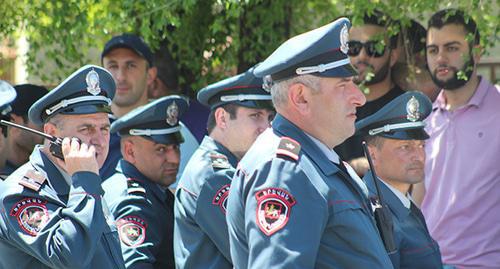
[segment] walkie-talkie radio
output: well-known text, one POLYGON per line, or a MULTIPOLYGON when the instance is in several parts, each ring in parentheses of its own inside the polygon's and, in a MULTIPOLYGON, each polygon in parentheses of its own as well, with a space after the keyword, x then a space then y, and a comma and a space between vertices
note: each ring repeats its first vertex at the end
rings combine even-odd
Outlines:
MULTIPOLYGON (((49 150, 52 155, 64 161, 64 157, 62 151, 62 141, 63 139, 58 137, 52 136, 36 130, 4 120, 1 120, 0 123, 1 124, 21 129, 35 134, 41 136, 50 141, 50 145, 49 150)), ((75 137, 72 139, 77 139, 80 144, 81 140, 75 137)))
POLYGON ((377 194, 377 196, 373 202, 375 208, 374 213, 376 224, 385 247, 387 253, 391 254, 397 250, 395 245, 394 238, 393 223, 391 214, 388 208, 384 205, 382 193, 381 193, 378 180, 369 152, 368 148, 365 141, 362 142, 363 149, 369 164, 377 194))

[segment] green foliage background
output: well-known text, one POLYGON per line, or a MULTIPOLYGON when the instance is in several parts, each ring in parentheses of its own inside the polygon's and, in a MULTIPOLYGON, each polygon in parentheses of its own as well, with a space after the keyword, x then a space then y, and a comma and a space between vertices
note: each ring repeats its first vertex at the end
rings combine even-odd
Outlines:
POLYGON ((177 65, 180 85, 186 91, 195 90, 224 77, 243 71, 262 60, 286 39, 294 35, 317 27, 329 22, 342 15, 353 14, 353 23, 359 23, 362 14, 377 9, 382 10, 395 19, 408 23, 411 17, 425 25, 429 15, 442 8, 457 7, 464 9, 475 19, 481 32, 482 43, 486 49, 494 44, 498 39, 500 19, 499 10, 499 0, 369 0, 353 0, 347 1, 327 0, 124 0, 3 0, 2 13, 0 20, 0 36, 15 38, 21 34, 25 35, 30 45, 28 56, 28 71, 39 76, 49 84, 62 79, 79 66, 90 62, 88 55, 91 48, 100 50, 111 36, 124 32, 139 33, 155 49, 166 49, 171 53, 177 65), (46 56, 42 61, 35 56, 42 48, 46 56))

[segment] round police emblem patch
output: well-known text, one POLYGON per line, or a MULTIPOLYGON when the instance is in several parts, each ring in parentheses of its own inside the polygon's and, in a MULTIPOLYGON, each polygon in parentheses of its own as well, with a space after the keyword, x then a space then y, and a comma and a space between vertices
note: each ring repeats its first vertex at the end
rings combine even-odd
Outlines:
POLYGON ((213 198, 212 204, 220 207, 220 208, 224 215, 226 214, 227 204, 227 200, 229 192, 230 186, 230 184, 227 184, 223 186, 218 190, 213 198))
POLYGON ((347 54, 349 48, 348 43, 349 36, 348 35, 348 29, 346 24, 344 24, 341 30, 340 35, 340 41, 341 45, 340 46, 340 50, 345 54, 347 54))
POLYGON ((129 246, 136 246, 141 244, 144 242, 146 235, 146 229, 147 225, 145 221, 139 217, 131 216, 127 216, 118 220, 116 223, 121 241, 125 244, 129 246))
POLYGON ((41 229, 45 226, 49 219, 48 211, 46 205, 47 202, 37 198, 25 198, 14 205, 10 211, 10 215, 15 217, 21 229, 29 235, 36 236, 41 229))
POLYGON ((96 95, 100 93, 101 91, 99 84, 100 84, 99 80, 99 76, 97 72, 96 71, 92 69, 92 70, 88 72, 86 76, 87 92, 95 96, 96 95))
POLYGON ((167 116, 166 121, 169 125, 173 126, 173 125, 177 124, 178 121, 179 109, 175 101, 167 107, 167 116))
POLYGON ((408 120, 414 122, 418 120, 420 118, 419 107, 420 106, 418 100, 413 96, 412 96, 406 105, 407 117, 408 120))
POLYGON ((257 205, 257 223, 261 231, 268 236, 273 234, 283 228, 287 223, 289 219, 292 206, 296 203, 295 199, 285 190, 278 188, 267 188, 256 193, 257 205))

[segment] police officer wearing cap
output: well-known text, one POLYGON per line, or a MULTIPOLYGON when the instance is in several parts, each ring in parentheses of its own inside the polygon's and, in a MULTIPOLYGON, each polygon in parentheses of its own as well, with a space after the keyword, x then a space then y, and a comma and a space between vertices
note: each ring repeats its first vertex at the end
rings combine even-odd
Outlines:
MULTIPOLYGON (((8 128, 7 143, 7 158, 6 165, 3 171, 7 174, 10 174, 20 166, 28 161, 30 155, 33 150, 35 145, 43 143, 43 138, 34 134, 22 130, 18 128, 8 128)), ((10 116, 11 122, 41 131, 43 126, 35 124, 28 119, 28 111, 31 106, 48 92, 46 88, 41 86, 30 84, 22 84, 13 86, 17 93, 17 97, 11 105, 12 109, 10 116)))
MULTIPOLYGON (((410 91, 398 97, 370 116, 356 123, 357 132, 365 137, 377 177, 379 187, 384 200, 392 214, 394 229, 394 235, 397 251, 389 256, 395 268, 442 268, 441 257, 438 244, 430 235, 423 216, 420 210, 414 203, 409 192, 412 185, 423 181, 425 157, 424 145, 429 136, 424 129, 425 125, 423 121, 431 112, 432 104, 428 98, 420 92, 410 91)), ((371 195, 377 194, 372 173, 368 172, 363 178, 367 184, 371 195)))
MULTIPOLYGON (((17 94, 14 88, 8 83, 0 79, 0 120, 10 120, 10 113, 12 109, 10 103, 15 100, 17 94)), ((0 180, 4 180, 10 173, 5 172, 7 154, 8 152, 7 140, 7 136, 8 130, 6 126, 0 125, 1 130, 0 139, 0 180)))
MULTIPOLYGON (((154 57, 149 47, 142 38, 133 34, 126 33, 112 37, 106 44, 101 55, 101 60, 104 67, 112 74, 117 86, 117 91, 111 106, 113 113, 111 120, 112 122, 134 109, 140 106, 148 104, 148 89, 155 81, 157 74, 157 69, 154 65, 154 57)), ((110 146, 110 153, 103 166, 100 171, 101 176, 105 180, 114 174, 118 161, 122 158, 120 148, 120 137, 115 133, 111 133, 110 146)), ((192 133, 181 123, 182 126, 181 131, 185 141, 181 146, 181 161, 180 172, 190 157, 198 146, 198 142, 192 133)))
POLYGON ((104 197, 115 219, 121 241, 123 257, 127 268, 174 268, 173 243, 173 212, 174 196, 167 187, 175 181, 179 167, 180 157, 179 145, 184 141, 180 131, 181 127, 178 118, 188 109, 188 103, 183 97, 173 95, 159 99, 147 105, 135 109, 120 118, 111 125, 111 132, 117 132, 121 138, 121 151, 123 158, 118 162, 117 173, 103 183, 103 187, 106 193, 104 197))
POLYGON ((29 161, 8 177, 0 190, 0 202, 3 209, 0 213, 0 268, 124 268, 118 237, 112 216, 102 199, 103 191, 98 171, 105 159, 108 151, 109 135, 109 107, 115 91, 115 85, 110 73, 98 66, 88 65, 76 71, 59 85, 31 106, 28 114, 30 120, 36 124, 43 124, 44 133, 62 138, 62 159, 53 155, 54 148, 46 139, 44 144, 35 147, 29 161))
POLYGON ((246 72, 209 85, 198 92, 198 101, 211 109, 207 126, 208 132, 200 146, 190 160, 181 178, 176 192, 175 213, 174 246, 177 268, 233 268, 229 250, 229 242, 225 217, 228 192, 235 167, 259 134, 269 127, 271 121, 274 116, 270 94, 262 88, 263 80, 254 76, 252 68, 246 72))
POLYGON ((355 72, 346 53, 348 36, 349 20, 342 18, 322 27, 294 37, 285 42, 254 70, 256 77, 271 76, 265 79, 271 86, 271 93, 277 113, 271 128, 261 134, 239 164, 230 188, 227 209, 227 217, 232 261, 237 268, 393 268, 378 232, 369 201, 367 187, 351 168, 346 166, 334 151, 334 147, 353 134, 356 108, 364 104, 365 98, 352 81, 355 72))

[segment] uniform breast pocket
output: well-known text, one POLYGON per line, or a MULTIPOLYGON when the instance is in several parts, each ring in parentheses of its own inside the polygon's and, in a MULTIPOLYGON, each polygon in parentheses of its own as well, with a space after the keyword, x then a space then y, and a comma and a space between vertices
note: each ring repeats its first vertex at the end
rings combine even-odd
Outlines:
POLYGON ((331 200, 330 204, 333 214, 333 223, 336 229, 346 229, 346 231, 352 231, 354 224, 355 228, 361 224, 366 223, 369 218, 367 211, 363 207, 358 201, 352 200, 331 200), (364 220, 365 221, 359 221, 364 220))

